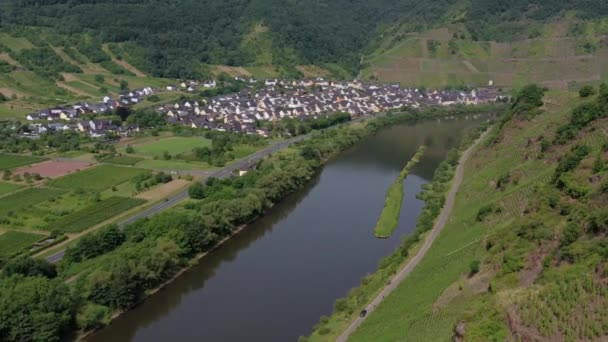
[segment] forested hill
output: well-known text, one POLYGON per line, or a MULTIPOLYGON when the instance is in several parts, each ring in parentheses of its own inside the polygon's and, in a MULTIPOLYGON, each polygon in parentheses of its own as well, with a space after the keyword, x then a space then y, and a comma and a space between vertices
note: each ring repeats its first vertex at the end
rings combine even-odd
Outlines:
POLYGON ((100 45, 104 43, 124 43, 114 49, 123 49, 131 58, 130 62, 155 76, 178 77, 195 76, 199 64, 244 65, 284 65, 337 63, 351 71, 356 70, 362 49, 373 35, 380 20, 381 8, 389 1, 343 0, 321 1, 243 0, 181 0, 177 1, 159 0, 53 0, 47 1, 18 0, 3 2, 1 20, 5 30, 19 30, 25 27, 48 28, 46 36, 62 45, 100 45))
POLYGON ((354 74, 358 69, 361 56, 386 30, 397 26, 412 32, 433 28, 456 22, 463 23, 475 38, 507 40, 530 29, 530 21, 542 21, 564 14, 584 19, 594 19, 608 14, 608 2, 601 0, 567 2, 559 0, 515 0, 506 2, 494 0, 401 0, 397 1, 381 0, 284 1, 280 0, 78 0, 12 0, 1 2, 0 21, 3 30, 27 35, 30 40, 44 27, 44 37, 55 45, 66 46, 75 45, 91 49, 104 43, 118 43, 111 46, 117 54, 127 56, 130 63, 154 76, 169 77, 190 77, 199 75, 201 64, 238 66, 277 65, 281 66, 337 64, 354 74))

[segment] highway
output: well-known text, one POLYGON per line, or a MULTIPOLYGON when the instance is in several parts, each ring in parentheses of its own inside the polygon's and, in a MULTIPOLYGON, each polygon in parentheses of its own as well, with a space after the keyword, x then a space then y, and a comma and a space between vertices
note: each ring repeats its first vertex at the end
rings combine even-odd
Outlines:
MULTIPOLYGON (((218 170, 208 174, 206 178, 212 177, 221 179, 226 178, 231 176, 233 172, 244 168, 248 168, 251 164, 256 163, 271 154, 281 150, 293 144, 309 138, 310 134, 296 137, 283 141, 274 144, 247 157, 234 162, 218 170)), ((188 198, 188 190, 186 189, 177 194, 146 209, 117 223, 121 227, 131 224, 140 219, 150 217, 158 213, 174 206, 184 200, 188 198)), ((65 248, 47 257, 46 260, 51 263, 57 263, 65 256, 65 248)))

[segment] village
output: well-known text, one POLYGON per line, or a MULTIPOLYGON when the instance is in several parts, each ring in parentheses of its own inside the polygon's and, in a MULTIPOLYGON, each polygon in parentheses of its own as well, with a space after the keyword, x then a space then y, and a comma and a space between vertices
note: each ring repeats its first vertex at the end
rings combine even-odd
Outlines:
MULTIPOLYGON (((168 123, 190 127, 227 132, 268 136, 268 132, 259 126, 259 122, 280 120, 286 118, 301 120, 313 120, 338 112, 350 114, 352 119, 402 107, 445 106, 460 104, 471 105, 501 101, 507 99, 500 89, 491 86, 467 90, 431 90, 412 88, 403 88, 398 84, 385 84, 357 81, 331 81, 320 78, 309 80, 282 80, 274 79, 262 80, 234 78, 244 86, 242 91, 209 97, 193 96, 189 99, 150 106, 158 113, 163 116, 168 123)), ((98 103, 80 102, 72 105, 43 109, 27 115, 26 120, 30 122, 30 132, 23 133, 32 137, 51 131, 74 131, 94 137, 104 137, 110 134, 125 136, 139 131, 140 127, 124 124, 119 120, 97 119, 112 114, 120 107, 128 108, 143 102, 149 96, 170 92, 197 94, 203 90, 216 88, 218 83, 214 80, 205 82, 187 81, 160 90, 149 87, 131 90, 122 94, 117 98, 105 97, 98 103)))

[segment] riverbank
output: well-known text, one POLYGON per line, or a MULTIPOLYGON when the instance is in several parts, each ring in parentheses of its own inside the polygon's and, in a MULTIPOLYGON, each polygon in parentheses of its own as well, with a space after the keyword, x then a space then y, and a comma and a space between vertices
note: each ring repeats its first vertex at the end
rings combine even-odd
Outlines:
POLYGON ((367 311, 367 315, 357 317, 336 340, 338 342, 346 342, 348 338, 365 320, 368 315, 372 314, 377 307, 412 271, 424 257, 437 237, 441 232, 445 226, 453 208, 456 194, 458 191, 462 182, 464 173, 464 167, 472 152, 479 144, 490 130, 487 130, 463 153, 458 162, 445 203, 430 233, 426 236, 422 245, 413 258, 406 263, 379 293, 374 298, 364 309, 367 311))
POLYGON ((328 317, 322 317, 320 321, 313 329, 312 334, 308 337, 301 337, 301 341, 322 341, 337 340, 359 317, 359 312, 370 305, 382 292, 384 288, 392 283, 393 279, 398 272, 414 262, 423 251, 427 241, 432 240, 432 233, 438 218, 446 200, 447 189, 455 174, 460 158, 458 151, 469 149, 473 142, 477 141, 482 132, 486 130, 485 125, 469 133, 462 141, 459 149, 452 151, 435 172, 432 183, 418 196, 425 200, 425 208, 418 218, 416 228, 412 234, 408 235, 394 252, 380 262, 377 271, 363 278, 359 286, 351 290, 347 297, 336 300, 333 313, 328 317))
POLYGON ((391 236, 397 226, 402 206, 404 193, 403 182, 408 175, 412 167, 414 167, 420 160, 426 150, 426 146, 420 146, 415 155, 410 159, 397 178, 394 183, 392 183, 387 192, 384 206, 374 230, 376 238, 387 238, 391 236))

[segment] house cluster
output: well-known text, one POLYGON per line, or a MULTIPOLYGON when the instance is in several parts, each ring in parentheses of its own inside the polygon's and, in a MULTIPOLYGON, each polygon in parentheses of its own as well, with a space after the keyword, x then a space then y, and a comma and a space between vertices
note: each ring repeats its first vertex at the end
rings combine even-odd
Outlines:
MULTIPOLYGON (((498 101, 502 96, 498 89, 490 87, 467 91, 449 90, 437 90, 429 91, 413 88, 403 88, 396 84, 391 85, 353 81, 329 81, 319 78, 314 80, 266 80, 261 87, 248 87, 238 93, 217 96, 207 100, 189 100, 157 107, 157 111, 167 116, 168 122, 190 126, 194 128, 204 128, 214 130, 266 135, 264 131, 256 128, 256 121, 272 121, 287 118, 302 120, 316 119, 337 112, 345 112, 355 118, 405 106, 419 107, 425 105, 477 104, 498 101)), ((242 80, 251 83, 252 80, 242 80)))
MULTIPOLYGON (((189 100, 159 106, 155 109, 166 118, 168 122, 191 127, 266 136, 268 132, 258 128, 257 121, 272 121, 288 118, 303 120, 313 120, 338 112, 348 113, 355 118, 406 106, 417 107, 428 105, 479 104, 501 100, 503 96, 497 88, 491 87, 468 90, 427 90, 412 88, 403 88, 397 84, 385 84, 356 81, 331 81, 320 78, 308 80, 292 80, 270 79, 263 81, 236 78, 248 85, 241 92, 222 95, 207 99, 189 100)), ((110 132, 125 135, 138 130, 138 127, 129 127, 107 120, 90 119, 91 114, 107 114, 119 107, 128 107, 143 101, 145 97, 155 94, 158 90, 147 87, 125 93, 116 98, 104 97, 100 103, 83 103, 46 109, 27 115, 26 120, 34 122, 29 126, 33 134, 40 134, 52 130, 73 130, 96 137, 106 136, 110 132)), ((182 91, 193 92, 216 87, 216 81, 186 81, 174 86, 168 86, 165 91, 182 91)))
POLYGON ((103 97, 102 101, 98 103, 81 102, 67 106, 61 106, 39 110, 26 116, 26 120, 34 122, 29 126, 33 134, 41 134, 50 131, 63 131, 67 130, 78 131, 94 137, 100 137, 105 136, 110 132, 115 132, 123 135, 138 129, 135 127, 126 127, 110 120, 97 120, 87 119, 91 115, 102 115, 111 113, 118 107, 122 106, 126 107, 134 105, 143 101, 145 97, 155 94, 156 91, 150 87, 138 89, 132 90, 119 95, 117 99, 107 96, 103 97))

